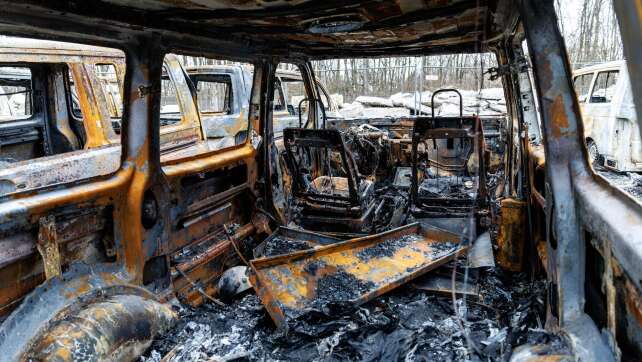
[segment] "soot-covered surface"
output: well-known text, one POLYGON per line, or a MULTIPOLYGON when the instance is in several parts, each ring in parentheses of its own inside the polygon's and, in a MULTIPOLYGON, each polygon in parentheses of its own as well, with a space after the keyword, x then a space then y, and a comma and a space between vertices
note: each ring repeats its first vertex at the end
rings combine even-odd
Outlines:
POLYGON ((302 240, 295 239, 282 236, 276 236, 266 241, 265 247, 264 256, 268 257, 273 256, 291 253, 297 251, 305 250, 309 249, 315 245, 309 242, 302 240))
POLYGON ((339 271, 335 273, 321 277, 317 283, 317 296, 313 303, 318 304, 323 304, 328 301, 348 301, 357 298, 374 287, 374 283, 370 282, 365 282, 344 271, 339 271))
POLYGON ((547 333, 542 329, 544 308, 544 280, 530 282, 525 275, 506 275, 494 270, 486 270, 480 274, 482 300, 476 301, 468 300, 465 305, 461 299, 456 302, 457 308, 465 318, 462 322, 464 329, 455 315, 451 298, 418 291, 407 285, 358 308, 330 316, 308 315, 294 324, 287 337, 277 330, 260 301, 253 293, 225 307, 208 304, 196 309, 182 306, 176 306, 182 318, 172 330, 154 341, 142 360, 157 361, 171 353, 170 361, 234 360, 266 360, 369 361, 382 360, 439 361, 468 360, 506 360, 517 345, 552 342, 563 353, 567 348, 560 337, 547 333))
POLYGON ((457 198, 472 199, 476 197, 476 180, 474 177, 454 176, 440 176, 442 177, 427 178, 420 183, 418 190, 421 197, 430 197, 447 198, 452 197, 457 198))
POLYGON ((362 262, 367 262, 373 258, 391 257, 401 248, 405 247, 410 244, 424 239, 420 235, 414 234, 410 234, 408 235, 404 235, 396 239, 391 239, 380 242, 373 246, 365 248, 361 251, 356 254, 362 262))
POLYGON ((261 281, 262 290, 269 290, 274 299, 269 308, 271 314, 280 322, 284 322, 289 326, 293 320, 310 313, 321 313, 332 315, 350 305, 363 303, 379 294, 378 290, 389 284, 394 283, 420 269, 428 267, 442 257, 454 257, 458 244, 446 241, 435 241, 427 245, 426 236, 417 234, 404 234, 402 235, 389 235, 389 239, 370 241, 356 240, 348 253, 344 247, 335 248, 332 252, 311 256, 307 259, 286 260, 264 266, 255 265, 257 272, 257 279, 261 281), (398 254, 402 250, 422 255, 413 259, 409 254, 398 254), (370 264, 368 268, 349 269, 355 264, 362 265, 370 264), (352 260, 352 264, 346 266, 344 258, 352 260), (292 275, 301 275, 301 280, 294 280, 292 275), (392 263, 399 267, 388 267, 392 263))
POLYGON ((629 194, 640 202, 642 202, 642 177, 638 174, 633 172, 625 173, 621 173, 609 170, 603 167, 594 165, 597 172, 606 178, 612 184, 617 187, 621 189, 625 192, 629 194))

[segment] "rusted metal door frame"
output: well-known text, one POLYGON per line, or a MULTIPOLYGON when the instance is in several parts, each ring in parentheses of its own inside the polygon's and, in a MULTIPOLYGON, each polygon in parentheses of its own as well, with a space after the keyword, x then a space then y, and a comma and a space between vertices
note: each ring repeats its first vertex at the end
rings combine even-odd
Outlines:
MULTIPOLYGON (((152 173, 159 169, 158 132, 158 123, 152 120, 158 118, 158 105, 154 106, 155 97, 161 96, 154 92, 143 93, 138 91, 142 88, 149 87, 154 84, 160 86, 160 67, 162 63, 162 54, 141 53, 141 48, 137 43, 127 53, 127 72, 125 77, 124 120, 121 165, 118 171, 110 176, 82 183, 76 186, 52 191, 44 191, 26 195, 18 194, 12 199, 0 204, 0 226, 6 231, 18 225, 27 225, 35 222, 50 210, 71 204, 92 203, 103 205, 114 203, 116 207, 115 217, 120 223, 120 227, 116 227, 117 241, 121 247, 119 257, 125 264, 132 280, 141 280, 143 262, 139 259, 142 242, 140 218, 142 196, 152 173)), ((150 43, 150 39, 142 39, 142 42, 150 43)))
MULTIPOLYGON (((266 180, 264 190, 264 209, 273 211, 281 221, 285 221, 285 217, 284 212, 277 207, 272 200, 274 191, 271 184, 272 176, 278 177, 279 173, 277 168, 280 168, 278 155, 279 151, 275 142, 274 119, 272 104, 275 88, 272 86, 277 76, 277 68, 279 63, 290 61, 284 59, 274 58, 260 63, 260 75, 262 78, 261 94, 264 94, 269 103, 266 107, 265 113, 261 113, 261 129, 263 133, 266 146, 262 155, 264 164, 262 172, 266 180)), ((300 72, 307 98, 318 98, 318 89, 315 85, 313 68, 310 62, 299 59, 294 59, 290 62, 297 66, 300 72)), ((311 102, 308 117, 311 117, 310 123, 316 128, 318 121, 318 106, 315 102, 311 102)), ((257 67, 255 66, 254 76, 257 77, 257 67)), ((289 179, 289 175, 285 175, 281 174, 289 179)), ((283 180, 279 179, 277 182, 281 183, 283 180)))
POLYGON ((168 138, 167 141, 173 140, 172 134, 180 138, 183 133, 187 136, 190 132, 199 140, 203 139, 202 128, 200 122, 200 115, 194 98, 187 84, 187 78, 179 59, 174 54, 166 54, 164 60, 164 66, 171 82, 174 83, 177 94, 176 94, 181 115, 181 120, 177 124, 162 127, 161 138, 168 138))
POLYGON ((571 341, 580 358, 590 360, 612 360, 616 352, 609 348, 592 320, 584 311, 585 298, 584 289, 586 255, 584 239, 587 231, 604 243, 608 252, 614 255, 639 291, 642 272, 642 251, 639 247, 642 233, 642 206, 626 194, 612 186, 603 178, 594 174, 589 165, 578 101, 573 87, 570 68, 563 40, 559 31, 552 1, 520 0, 520 10, 533 63, 538 99, 541 106, 544 135, 544 146, 546 157, 548 266, 550 301, 550 310, 563 331, 571 335, 571 341))
POLYGON ((106 105, 103 99, 97 92, 102 92, 101 86, 99 81, 93 73, 94 64, 78 63, 69 63, 68 66, 73 77, 83 118, 83 123, 87 137, 85 149, 99 147, 119 142, 118 138, 113 130, 109 113, 106 105))

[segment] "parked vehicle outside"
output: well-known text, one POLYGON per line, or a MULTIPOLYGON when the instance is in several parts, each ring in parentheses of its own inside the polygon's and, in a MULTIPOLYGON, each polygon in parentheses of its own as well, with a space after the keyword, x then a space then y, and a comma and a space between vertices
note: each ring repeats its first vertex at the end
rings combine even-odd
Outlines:
MULTIPOLYGON (((247 126, 247 114, 253 76, 253 72, 251 67, 239 65, 203 65, 186 67, 187 72, 197 91, 198 104, 205 137, 209 139, 220 139, 223 144, 229 145, 242 143, 246 136, 247 126)), ((272 111, 275 137, 279 138, 284 127, 299 127, 299 105, 301 105, 302 121, 306 120, 307 101, 301 102, 305 97, 305 88, 300 72, 296 70, 285 70, 279 69, 276 73, 273 107, 272 111)), ((338 118, 338 107, 333 101, 323 86, 317 81, 327 118, 338 118)))
POLYGON ((586 144, 592 161, 616 171, 625 172, 637 172, 642 171, 642 145, 640 141, 640 131, 633 101, 629 77, 625 61, 615 61, 579 69, 574 72, 574 86, 577 93, 582 114, 586 144))

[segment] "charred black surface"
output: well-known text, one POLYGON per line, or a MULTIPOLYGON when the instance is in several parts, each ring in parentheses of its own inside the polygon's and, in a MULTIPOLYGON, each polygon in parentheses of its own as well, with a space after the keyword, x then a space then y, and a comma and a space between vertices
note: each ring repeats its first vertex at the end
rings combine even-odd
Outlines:
POLYGON ((311 305, 323 307, 328 304, 329 301, 349 301, 357 298, 374 287, 374 283, 370 282, 365 282, 344 271, 340 271, 323 277, 318 280, 317 292, 317 296, 311 305))
MULTIPOLYGON (((321 276, 317 281, 316 294, 313 299, 309 300, 304 308, 300 309, 282 308, 289 324, 295 326, 303 321, 308 321, 311 323, 320 318, 329 318, 349 313, 357 308, 353 301, 374 288, 375 284, 369 281, 364 281, 359 279, 343 270, 339 270, 335 272, 321 276)), ((305 270, 314 276, 324 268, 325 264, 321 262, 312 262, 305 270)))
MULTIPOLYGON (((152 32, 165 35, 168 45, 200 53, 213 51, 204 49, 203 44, 219 44, 216 51, 238 56, 254 56, 285 53, 306 54, 321 57, 344 55, 360 56, 389 54, 393 49, 407 54, 428 53, 434 54, 472 51, 478 48, 483 33, 490 38, 500 33, 510 18, 516 16, 513 6, 498 10, 497 0, 427 2, 408 9, 396 2, 364 1, 335 1, 321 2, 309 1, 289 2, 285 1, 255 2, 212 1, 205 3, 165 1, 128 2, 107 0, 88 3, 80 1, 44 3, 34 0, 20 2, 2 2, 13 23, 22 21, 28 14, 36 18, 39 28, 31 28, 31 32, 38 31, 49 37, 63 29, 70 31, 64 36, 72 39, 93 37, 100 41, 113 43, 132 35, 152 32), (334 32, 333 26, 346 22, 356 27, 352 32, 334 32), (102 23, 100 28, 93 26, 98 20, 102 23), (386 32, 387 36, 380 36, 381 32, 386 32), (451 24, 459 25, 452 29, 451 24)), ((9 31, 14 30, 9 25, 5 25, 9 31)))
POLYGON ((323 261, 319 260, 315 260, 309 263, 308 263, 304 269, 304 271, 308 273, 313 276, 316 276, 317 272, 318 272, 326 266, 326 265, 323 261))
POLYGON ((568 353, 568 349, 562 337, 544 332, 545 281, 541 280, 530 281, 525 274, 506 275, 498 271, 487 270, 480 273, 482 299, 478 302, 457 300, 457 307, 465 318, 462 322, 466 329, 462 330, 454 313, 452 299, 415 290, 409 286, 403 286, 395 292, 379 298, 342 317, 328 317, 318 314, 296 322, 287 337, 278 332, 256 295, 249 295, 229 306, 221 307, 209 304, 197 309, 178 307, 182 318, 178 325, 163 337, 156 339, 144 357, 145 361, 158 361, 173 349, 171 361, 193 361, 211 358, 250 360, 310 360, 317 359, 343 361, 403 360, 404 359, 448 361, 465 359, 478 360, 504 360, 510 357, 513 347, 526 343, 532 344, 549 343, 561 354, 568 353), (466 343, 465 332, 469 335, 472 345, 466 343))
POLYGON ((376 245, 362 250, 357 255, 361 261, 366 262, 373 258, 381 257, 384 256, 391 257, 401 248, 411 243, 423 239, 418 235, 415 234, 411 235, 405 235, 397 239, 393 239, 387 240, 376 245))
POLYGON ((444 198, 473 199, 476 197, 475 178, 471 177, 464 177, 448 176, 436 177, 425 179, 420 185, 418 190, 421 197, 444 198))
POLYGON ((264 256, 268 257, 277 255, 286 254, 296 251, 305 250, 309 249, 314 246, 310 243, 303 240, 299 240, 285 237, 275 237, 267 240, 264 253, 264 256))

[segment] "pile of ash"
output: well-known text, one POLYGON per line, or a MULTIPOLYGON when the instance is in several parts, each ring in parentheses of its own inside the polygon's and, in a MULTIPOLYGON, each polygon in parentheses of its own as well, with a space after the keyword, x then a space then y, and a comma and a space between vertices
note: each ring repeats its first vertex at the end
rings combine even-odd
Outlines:
POLYGON ((454 314, 452 298, 427 293, 405 285, 392 292, 338 316, 308 315, 296 322, 286 336, 276 328, 257 296, 250 294, 225 307, 209 304, 195 309, 177 305, 181 319, 170 332, 155 340, 141 361, 163 361, 240 360, 260 361, 294 360, 334 361, 425 360, 451 361, 456 360, 507 360, 516 345, 546 343, 558 347, 560 353, 568 353, 568 348, 561 337, 546 332, 543 328, 545 280, 530 281, 524 274, 505 274, 495 269, 486 269, 479 274, 481 299, 476 301, 458 299, 455 303, 462 320, 454 314))
POLYGON ((308 242, 307 241, 284 237, 276 237, 269 239, 266 243, 264 254, 263 256, 267 257, 291 253, 296 251, 307 250, 314 246, 314 245, 308 242))

